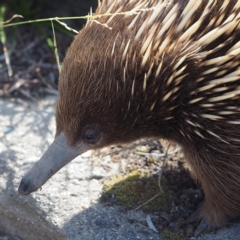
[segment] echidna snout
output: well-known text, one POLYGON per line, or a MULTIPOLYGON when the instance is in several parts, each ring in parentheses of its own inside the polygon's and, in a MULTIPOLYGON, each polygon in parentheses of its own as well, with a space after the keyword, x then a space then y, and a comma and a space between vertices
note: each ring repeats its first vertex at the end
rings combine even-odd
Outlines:
MULTIPOLYGON (((239 194, 240 178, 240 86, 240 49, 239 12, 240 1, 180 0, 147 1, 143 0, 102 0, 95 14, 114 13, 110 15, 89 19, 86 25, 79 33, 68 50, 63 64, 59 82, 59 97, 56 108, 56 121, 57 125, 56 138, 59 142, 59 136, 63 137, 63 147, 68 154, 64 159, 58 154, 56 160, 58 167, 54 169, 55 163, 51 163, 52 173, 45 174, 42 180, 36 180, 31 170, 25 178, 39 186, 50 178, 54 173, 77 155, 89 149, 101 148, 110 144, 123 143, 146 137, 163 137, 179 143, 192 170, 193 177, 200 182, 205 193, 206 200, 203 207, 202 216, 208 223, 219 226, 240 214, 239 194)), ((39 173, 46 171, 48 164, 47 159, 56 153, 48 152, 35 167, 39 173)))

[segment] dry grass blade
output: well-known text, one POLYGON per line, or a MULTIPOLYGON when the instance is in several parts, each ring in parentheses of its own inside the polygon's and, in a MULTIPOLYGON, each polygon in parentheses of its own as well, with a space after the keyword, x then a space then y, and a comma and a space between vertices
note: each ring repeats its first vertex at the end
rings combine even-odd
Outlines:
POLYGON ((94 22, 109 29, 111 30, 113 29, 106 24, 103 24, 96 20, 91 20, 91 22, 94 22))
MULTIPOLYGON (((94 19, 102 17, 110 16, 125 15, 135 15, 140 13, 141 12, 150 11, 155 9, 155 7, 151 7, 153 8, 141 9, 136 10, 138 11, 130 11, 115 13, 102 14, 88 15, 84 16, 68 17, 58 17, 41 19, 25 21, 21 22, 4 24, 4 28, 14 26, 26 24, 43 22, 57 20, 55 21, 66 20, 83 19, 94 19)), ((74 30, 70 28, 72 32, 74 30)), ((22 15, 18 15, 16 16, 20 16, 22 15)))
POLYGON ((0 24, 6 24, 10 22, 15 18, 24 18, 22 15, 14 14, 11 19, 4 21, 0 21, 0 24))
POLYGON ((68 30, 73 32, 77 34, 78 34, 78 31, 74 29, 69 27, 68 25, 67 27, 67 24, 62 22, 57 19, 59 18, 55 18, 56 21, 63 26, 68 30))
POLYGON ((53 40, 54 44, 54 50, 57 63, 58 67, 59 73, 61 72, 61 66, 58 53, 57 45, 55 32, 53 22, 51 19, 52 31, 53 29, 53 34, 54 42, 53 40))

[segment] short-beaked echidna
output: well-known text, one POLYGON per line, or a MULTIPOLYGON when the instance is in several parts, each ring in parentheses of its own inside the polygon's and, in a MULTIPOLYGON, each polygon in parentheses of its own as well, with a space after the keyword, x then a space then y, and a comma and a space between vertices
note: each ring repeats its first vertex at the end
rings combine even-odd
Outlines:
POLYGON ((164 138, 175 141, 181 145, 194 177, 201 183, 206 199, 202 211, 202 218, 215 225, 220 225, 232 218, 240 215, 240 28, 239 23, 240 13, 240 1, 200 0, 103 0, 98 6, 96 14, 111 14, 89 19, 86 25, 78 34, 66 54, 59 80, 59 96, 56 108, 56 121, 57 127, 55 140, 40 160, 23 179, 19 188, 19 193, 26 195, 41 187, 50 177, 66 164, 80 154, 90 149, 100 148, 110 144, 130 142, 145 137, 164 138))

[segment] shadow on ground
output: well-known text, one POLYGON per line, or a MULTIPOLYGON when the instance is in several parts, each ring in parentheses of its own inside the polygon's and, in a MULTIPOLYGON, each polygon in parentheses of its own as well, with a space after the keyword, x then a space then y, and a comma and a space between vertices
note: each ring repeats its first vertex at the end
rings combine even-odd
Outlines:
MULTIPOLYGON (((103 187, 102 178, 118 173, 120 169, 120 162, 127 159, 114 162, 110 156, 104 156, 100 159, 88 157, 79 157, 62 169, 43 186, 42 190, 25 197, 20 196, 17 192, 18 185, 22 177, 39 158, 53 140, 55 131, 54 108, 56 98, 49 98, 37 103, 31 103, 28 107, 15 104, 5 100, 0 100, 0 217, 0 237, 3 232, 17 237, 16 239, 30 240, 35 239, 65 239, 74 240, 79 239, 84 240, 113 239, 140 240, 161 239, 160 235, 149 228, 146 222, 148 214, 141 211, 132 211, 115 205, 109 200, 102 203, 98 203, 103 187)), ((212 235, 206 235, 198 239, 236 239, 236 236, 240 236, 240 226, 236 224, 230 229, 223 229, 212 235)), ((183 179, 183 175, 172 175, 173 184, 177 189, 183 179)), ((150 218, 157 228, 159 213, 150 213, 150 218)), ((119 186, 126 184, 126 181, 118 182, 119 186)), ((184 182, 189 183, 188 178, 185 178, 184 182)), ((179 199, 185 200, 180 195, 179 199)), ((11 236, 7 235, 9 240, 11 236)))

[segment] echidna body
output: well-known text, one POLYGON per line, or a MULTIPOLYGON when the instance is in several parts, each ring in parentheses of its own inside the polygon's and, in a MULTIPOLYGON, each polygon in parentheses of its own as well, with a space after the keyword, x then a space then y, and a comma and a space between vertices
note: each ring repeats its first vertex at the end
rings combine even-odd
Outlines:
POLYGON ((86 25, 79 33, 66 54, 59 81, 59 97, 56 109, 56 139, 41 159, 23 179, 19 188, 20 194, 28 194, 42 186, 58 170, 82 152, 112 144, 129 142, 146 137, 161 137, 175 141, 181 145, 194 177, 201 183, 206 197, 201 217, 210 224, 219 225, 240 214, 240 28, 239 23, 240 13, 240 1, 186 0, 104 0, 98 7, 96 14, 111 14, 90 19, 86 25))

